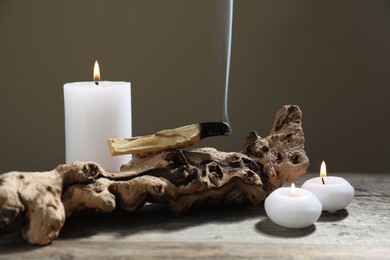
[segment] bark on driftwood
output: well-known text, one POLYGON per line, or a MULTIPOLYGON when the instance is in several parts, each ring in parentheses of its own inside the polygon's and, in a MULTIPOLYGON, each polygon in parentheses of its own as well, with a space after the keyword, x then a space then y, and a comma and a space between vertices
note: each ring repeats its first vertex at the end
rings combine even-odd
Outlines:
POLYGON ((22 228, 23 236, 29 243, 43 245, 50 243, 58 236, 66 218, 74 212, 93 209, 109 212, 116 210, 122 210, 131 212, 139 209, 147 202, 166 204, 175 215, 183 214, 187 209, 196 205, 219 203, 228 204, 238 204, 249 203, 255 206, 264 200, 267 195, 287 181, 292 181, 305 172, 309 163, 304 150, 304 136, 301 124, 301 110, 296 106, 284 106, 277 113, 270 135, 264 138, 259 137, 254 131, 248 136, 242 152, 220 152, 213 148, 204 148, 189 150, 174 150, 151 154, 138 154, 117 173, 108 172, 94 162, 75 162, 70 165, 60 165, 52 171, 35 173, 11 172, 0 175, 0 235, 22 228))

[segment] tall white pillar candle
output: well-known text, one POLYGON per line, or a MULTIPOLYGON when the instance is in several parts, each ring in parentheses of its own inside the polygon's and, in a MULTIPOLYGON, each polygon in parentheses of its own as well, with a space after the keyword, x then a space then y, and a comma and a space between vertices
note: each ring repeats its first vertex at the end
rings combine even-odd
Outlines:
POLYGON ((93 161, 99 164, 108 171, 119 171, 121 165, 128 162, 132 155, 111 156, 107 143, 109 138, 124 137, 132 136, 131 91, 131 86, 129 82, 122 82, 100 81, 97 83, 92 82, 82 82, 68 83, 64 85, 65 125, 66 147, 66 163, 69 164, 75 161, 93 161))

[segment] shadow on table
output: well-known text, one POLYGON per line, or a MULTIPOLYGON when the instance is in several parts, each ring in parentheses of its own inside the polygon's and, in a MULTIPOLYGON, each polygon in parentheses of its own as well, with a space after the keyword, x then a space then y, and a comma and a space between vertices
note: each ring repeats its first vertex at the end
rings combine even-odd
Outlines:
POLYGON ((24 252, 28 252, 41 248, 40 246, 36 246, 28 244, 27 241, 23 240, 22 235, 20 230, 17 231, 11 234, 6 235, 2 237, 0 237, 0 258, 2 258, 1 255, 4 254, 10 253, 14 253, 18 252, 19 253, 24 252))
POLYGON ((330 213, 325 211, 323 211, 318 221, 321 222, 335 222, 340 221, 348 217, 349 214, 347 210, 345 208, 334 213, 330 213))
MULTIPOLYGON (((307 236, 313 233, 316 229, 314 224, 308 227, 299 229, 291 229, 282 227, 273 223, 268 217, 257 223, 255 227, 256 231, 266 235, 278 237, 292 238, 301 237, 307 236)), ((317 222, 335 222, 340 221, 344 219, 349 215, 347 209, 343 209, 333 213, 323 212, 317 222)))
POLYGON ((292 238, 304 237, 309 235, 313 233, 316 229, 315 225, 311 225, 305 228, 293 229, 289 228, 285 228, 274 223, 268 218, 265 218, 265 219, 257 223, 255 226, 256 231, 258 232, 266 235, 275 237, 292 238))
MULTIPOLYGON (((220 205, 208 206, 204 206, 189 210, 185 215, 178 217, 172 215, 168 208, 162 205, 154 204, 148 204, 138 211, 131 213, 122 212, 106 213, 95 211, 78 213, 67 219, 61 231, 59 237, 55 240, 62 241, 83 238, 87 238, 94 235, 107 233, 110 237, 117 238, 132 236, 144 232, 153 231, 167 233, 211 223, 233 223, 242 221, 247 219, 262 218, 266 217, 263 204, 261 204, 257 207, 245 206, 226 206, 220 205)), ((42 247, 29 245, 22 239, 20 230, 13 233, 0 237, 0 251, 4 253, 10 253, 27 251, 31 251, 42 247)))
POLYGON ((67 220, 58 238, 63 240, 86 237, 99 233, 109 232, 113 237, 125 237, 135 235, 138 233, 149 231, 170 232, 211 223, 230 223, 239 222, 247 219, 263 217, 266 215, 262 204, 257 207, 245 206, 234 207, 217 205, 215 206, 207 206, 189 210, 185 215, 179 217, 173 216, 167 207, 160 205, 150 204, 144 206, 141 210, 131 213, 118 212, 111 214, 98 212, 80 213, 73 216, 67 220))

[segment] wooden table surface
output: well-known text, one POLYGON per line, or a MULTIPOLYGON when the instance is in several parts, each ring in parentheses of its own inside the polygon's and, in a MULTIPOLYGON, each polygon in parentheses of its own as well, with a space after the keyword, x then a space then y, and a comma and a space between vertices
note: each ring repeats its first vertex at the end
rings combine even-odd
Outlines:
MULTIPOLYGON (((42 247, 28 245, 21 237, 20 232, 0 237, 0 259, 17 259, 24 258, 33 259, 52 258, 56 259, 95 258, 168 259, 174 258, 183 259, 198 259, 202 258, 223 259, 297 259, 305 258, 312 259, 390 259, 390 205, 389 198, 390 178, 390 174, 338 174, 350 182, 355 189, 355 198, 347 208, 333 214, 323 213, 318 222, 307 228, 295 230, 282 228, 272 223, 267 217, 262 204, 257 207, 210 207, 193 210, 183 217, 175 217, 162 205, 147 205, 141 210, 132 214, 105 214, 94 212, 79 214, 67 220, 58 238, 51 245, 42 247)), ((318 174, 305 174, 296 183, 298 187, 307 179, 318 174)))

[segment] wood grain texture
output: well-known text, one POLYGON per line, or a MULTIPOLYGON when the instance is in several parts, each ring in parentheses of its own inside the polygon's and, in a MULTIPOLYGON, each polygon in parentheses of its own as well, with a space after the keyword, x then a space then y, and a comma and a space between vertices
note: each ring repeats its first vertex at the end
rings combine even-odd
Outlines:
MULTIPOLYGON (((50 258, 57 259, 88 258, 107 258, 112 259, 128 257, 135 259, 149 259, 153 258, 166 259, 178 258, 183 259, 321 259, 389 259, 390 251, 390 237, 388 229, 390 225, 390 198, 390 174, 338 174, 350 182, 356 191, 355 198, 347 208, 334 214, 324 213, 315 225, 299 230, 287 229, 277 226, 268 219, 261 204, 257 207, 227 207, 223 206, 193 209, 183 217, 173 217, 166 207, 155 205, 148 205, 139 211, 129 214, 107 214, 92 212, 75 215, 66 222, 58 239, 49 246, 39 247, 28 245, 17 232, 0 238, 0 259, 35 259, 50 258)), ((307 179, 318 176, 317 174, 305 174, 296 181, 298 187, 307 179)))

